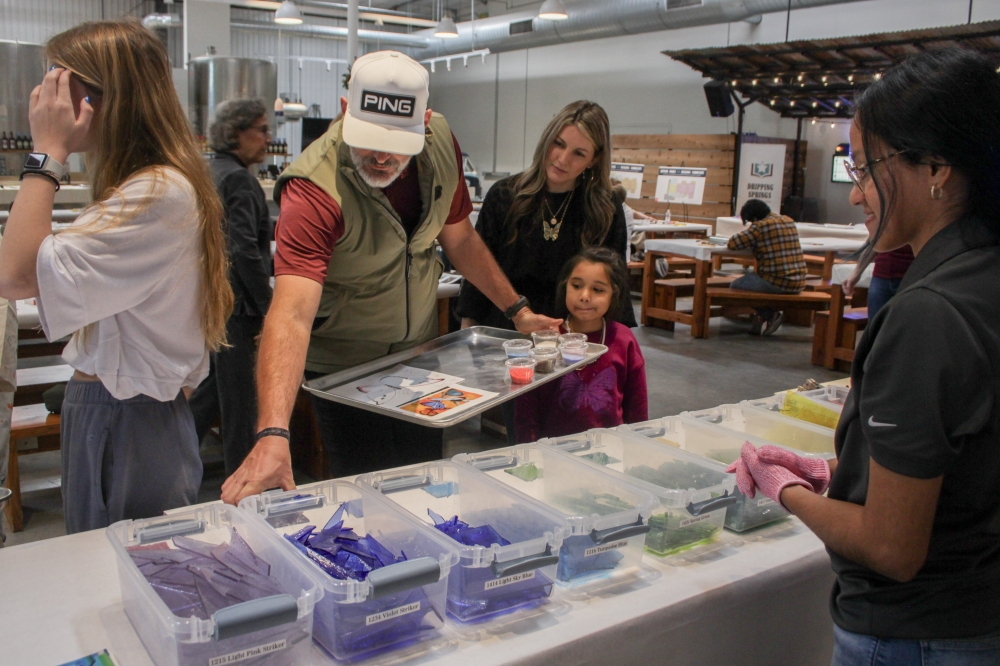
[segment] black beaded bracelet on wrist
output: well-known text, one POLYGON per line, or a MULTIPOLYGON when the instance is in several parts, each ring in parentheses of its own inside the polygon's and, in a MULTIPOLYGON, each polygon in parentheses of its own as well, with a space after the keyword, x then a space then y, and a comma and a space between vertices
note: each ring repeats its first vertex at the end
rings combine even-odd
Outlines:
POLYGON ((52 174, 47 172, 41 171, 36 171, 28 170, 22 172, 18 180, 23 180, 24 176, 28 175, 32 175, 41 176, 50 180, 55 186, 57 193, 60 189, 60 184, 59 179, 52 174))
POLYGON ((256 442, 266 437, 273 436, 282 437, 290 441, 290 434, 289 430, 284 428, 271 427, 260 430, 255 437, 255 442, 256 442))

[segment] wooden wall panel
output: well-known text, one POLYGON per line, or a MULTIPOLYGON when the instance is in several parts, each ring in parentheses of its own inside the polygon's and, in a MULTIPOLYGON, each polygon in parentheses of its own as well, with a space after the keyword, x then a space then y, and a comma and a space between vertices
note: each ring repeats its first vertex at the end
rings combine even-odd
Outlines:
POLYGON ((667 135, 613 135, 612 140, 612 160, 617 162, 640 163, 646 166, 643 174, 642 199, 628 199, 629 205, 639 211, 661 217, 670 209, 673 220, 712 221, 717 217, 729 214, 731 206, 735 135, 667 135), (678 204, 657 203, 654 199, 659 166, 671 166, 701 168, 707 169, 706 187, 702 206, 685 206, 678 204))

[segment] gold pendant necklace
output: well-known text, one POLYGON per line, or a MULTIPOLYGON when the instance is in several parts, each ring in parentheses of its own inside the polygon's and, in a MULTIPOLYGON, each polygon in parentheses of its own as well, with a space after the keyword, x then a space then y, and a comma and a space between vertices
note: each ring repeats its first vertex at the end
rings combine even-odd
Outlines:
POLYGON ((554 241, 558 238, 561 227, 569 208, 569 204, 575 192, 575 187, 564 201, 557 211, 553 213, 549 205, 547 196, 543 198, 543 233, 543 238, 548 241, 554 241), (551 221, 545 221, 544 219, 547 215, 551 215, 551 221))

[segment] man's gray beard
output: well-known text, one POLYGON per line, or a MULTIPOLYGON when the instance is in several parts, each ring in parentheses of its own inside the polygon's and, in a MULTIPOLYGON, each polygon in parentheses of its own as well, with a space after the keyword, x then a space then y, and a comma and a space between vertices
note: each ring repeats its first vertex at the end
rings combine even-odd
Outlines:
POLYGON ((392 184, 402 173, 408 165, 412 157, 408 157, 393 173, 385 175, 374 175, 367 172, 364 168, 366 164, 375 164, 374 158, 364 158, 355 148, 351 147, 350 154, 356 170, 366 184, 373 188, 385 188, 392 184))

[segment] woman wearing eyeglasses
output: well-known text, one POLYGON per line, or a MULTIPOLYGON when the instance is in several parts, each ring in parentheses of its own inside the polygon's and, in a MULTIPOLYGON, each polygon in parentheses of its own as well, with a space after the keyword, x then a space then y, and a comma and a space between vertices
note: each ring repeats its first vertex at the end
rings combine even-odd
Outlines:
POLYGON ((887 252, 909 245, 916 256, 895 296, 872 318, 856 350, 851 388, 836 434, 837 459, 826 466, 775 448, 744 445, 743 456, 732 466, 743 492, 763 492, 803 520, 826 543, 837 578, 830 604, 836 631, 833 666, 880 664, 896 666, 1000 664, 1000 116, 1000 77, 990 59, 968 51, 947 51, 916 56, 888 73, 859 96, 850 138, 854 153, 852 203, 863 208, 874 251, 887 252))

